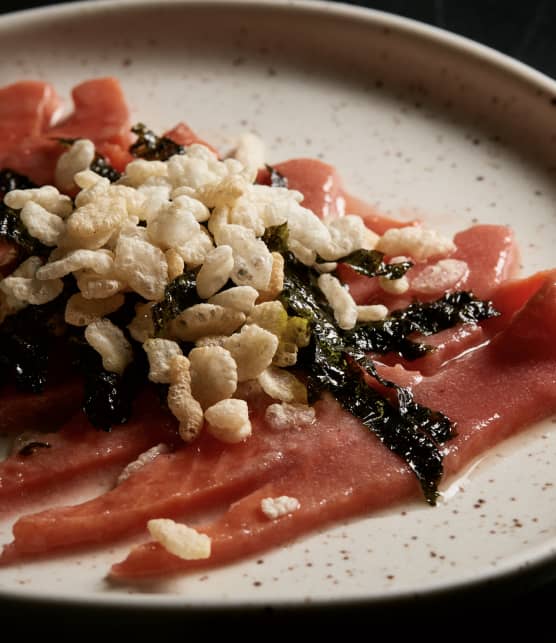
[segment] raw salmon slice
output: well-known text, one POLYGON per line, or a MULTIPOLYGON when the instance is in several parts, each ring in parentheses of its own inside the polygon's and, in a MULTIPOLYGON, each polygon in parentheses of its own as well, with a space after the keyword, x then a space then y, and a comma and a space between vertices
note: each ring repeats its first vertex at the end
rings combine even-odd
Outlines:
POLYGON ((424 375, 431 375, 435 373, 448 361, 455 358, 487 341, 510 324, 513 317, 532 297, 541 287, 551 275, 548 270, 525 278, 509 280, 501 284, 493 294, 491 298, 494 307, 501 315, 483 321, 478 324, 462 324, 429 336, 415 336, 413 340, 423 342, 435 349, 423 357, 412 361, 403 359, 396 354, 376 355, 372 356, 378 361, 388 365, 402 364, 406 369, 418 371, 424 375))
MULTIPOLYGON (((392 219, 382 215, 363 201, 352 196, 345 191, 340 175, 333 166, 317 159, 308 158, 286 160, 272 167, 286 178, 290 189, 299 190, 304 196, 302 205, 311 210, 321 218, 329 216, 340 216, 344 214, 356 214, 362 217, 368 227, 379 234, 392 227, 404 227, 413 223, 392 219)), ((264 168, 258 172, 257 181, 262 184, 270 185, 270 172, 264 168)))
POLYGON ((57 428, 77 412, 81 403, 83 392, 83 383, 78 377, 70 380, 48 384, 42 393, 35 393, 18 391, 12 386, 3 387, 0 393, 0 432, 18 433, 28 430, 43 430, 57 428))
POLYGON ((40 136, 51 124, 52 120, 62 103, 53 86, 45 82, 28 80, 30 81, 22 81, 0 88, 0 167, 6 167, 4 160, 7 154, 19 145, 21 141, 27 137, 40 136))
POLYGON ((13 454, 0 463, 0 510, 11 510, 17 507, 18 502, 34 494, 47 491, 51 487, 75 478, 88 472, 119 464, 123 466, 154 445, 164 442, 172 447, 178 440, 176 423, 174 417, 162 411, 155 394, 147 393, 140 397, 135 404, 133 418, 127 424, 121 425, 108 432, 93 428, 81 411, 58 431, 50 433, 36 433, 36 441, 49 444, 49 448, 39 448, 29 455, 13 454))
MULTIPOLYGON (((197 444, 160 456, 111 491, 78 506, 47 510, 18 520, 14 527, 15 542, 5 549, 2 560, 6 561, 26 553, 39 553, 55 548, 85 543, 104 542, 129 532, 144 528, 146 520, 154 515, 177 516, 185 510, 189 511, 231 500, 234 495, 241 495, 294 464, 294 459, 286 457, 281 449, 272 446, 275 436, 265 431, 238 445, 225 445, 206 434, 197 444)), ((158 403, 151 410, 149 422, 157 423, 158 403)), ((288 445, 282 444, 284 450, 288 445)))
POLYGON ((110 142, 124 146, 128 144, 132 137, 129 130, 129 110, 119 82, 113 77, 104 77, 86 81, 74 87, 71 93, 74 106, 74 112, 63 121, 57 124, 48 131, 49 136, 74 138, 79 137, 86 137, 94 140, 110 142))
POLYGON ((131 157, 121 154, 126 151, 132 139, 129 120, 129 111, 119 83, 116 79, 108 77, 89 80, 76 86, 72 91, 74 107, 73 113, 61 122, 52 127, 46 117, 53 112, 54 100, 48 92, 47 108, 35 102, 34 109, 30 103, 28 121, 32 121, 33 126, 29 125, 23 132, 19 125, 19 106, 12 94, 8 94, 8 98, 13 102, 5 107, 6 117, 3 125, 7 128, 13 127, 15 133, 13 143, 3 155, 0 150, 0 165, 14 170, 28 177, 37 184, 53 184, 55 164, 65 148, 53 139, 60 138, 90 138, 95 143, 98 152, 107 156, 109 160, 122 169, 131 157))
MULTIPOLYGON (((318 421, 311 426, 278 432, 265 423, 263 411, 269 399, 259 398, 251 404, 254 435, 243 444, 223 448, 207 435, 196 445, 159 458, 113 490, 81 505, 49 510, 21 518, 14 526, 14 541, 5 550, 3 561, 82 543, 104 542, 124 533, 143 529, 147 518, 178 517, 200 507, 218 506, 231 496, 242 495, 221 518, 203 530, 215 537, 210 564, 243 556, 248 552, 264 549, 336 519, 370 511, 419 494, 419 485, 410 470, 354 417, 329 397, 316 404, 318 421), (302 507, 289 518, 270 522, 256 507, 262 496, 290 495, 299 499, 302 507)), ((445 469, 452 474, 472 458, 511 433, 556 411, 556 352, 543 349, 556 321, 556 278, 554 273, 531 301, 491 343, 447 364, 437 375, 416 380, 413 390, 418 401, 447 412, 457 423, 458 435, 450 444, 445 469), (508 391, 522 390, 507 405, 508 391), (460 394, 465 382, 466 397, 460 394), (528 359, 520 357, 527 349, 528 359), (466 382, 473 377, 473 387, 466 382)), ((114 574, 123 577, 185 569, 191 565, 149 544, 135 549, 128 561, 115 568, 114 574)))
MULTIPOLYGON (((329 400, 318 403, 318 435, 313 435, 312 448, 304 454, 304 466, 289 469, 286 473, 237 501, 218 520, 199 529, 212 538, 211 559, 203 561, 187 561, 167 552, 160 544, 151 542, 134 547, 127 559, 111 568, 112 577, 122 579, 165 574, 218 564, 237 559, 287 541, 336 519, 350 517, 403 500, 417 494, 417 485, 405 466, 386 450, 334 402, 329 400), (293 496, 301 502, 299 510, 271 521, 262 512, 260 502, 264 497, 293 496)), ((512 324, 488 345, 453 362, 437 375, 420 381, 413 388, 417 401, 448 413, 457 422, 458 436, 448 444, 449 452, 445 459, 446 474, 456 473, 476 456, 517 431, 556 412, 556 345, 551 339, 556 322, 556 272, 551 277, 525 308, 517 314, 512 324)))
MULTIPOLYGON (((456 250, 450 258, 458 259, 467 263, 469 270, 464 280, 457 284, 457 290, 470 290, 480 299, 489 299, 501 284, 515 275, 516 266, 517 244, 512 232, 507 226, 489 225, 476 225, 455 235, 454 240, 456 250)), ((400 295, 385 293, 375 278, 369 278, 359 274, 348 265, 342 263, 338 267, 338 273, 342 281, 347 284, 356 303, 361 305, 379 303, 386 305, 390 311, 406 307, 415 300, 424 301, 432 301, 443 295, 445 290, 432 291, 425 295, 412 289, 412 280, 419 276, 425 268, 437 262, 435 260, 417 263, 406 273, 410 286, 408 291, 400 295)))

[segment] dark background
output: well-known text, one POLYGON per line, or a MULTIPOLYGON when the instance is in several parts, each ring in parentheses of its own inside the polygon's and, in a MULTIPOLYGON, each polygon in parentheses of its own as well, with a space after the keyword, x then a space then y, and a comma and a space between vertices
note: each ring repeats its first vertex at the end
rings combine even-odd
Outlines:
MULTIPOLYGON (((382 619, 364 609, 348 610, 333 610, 309 615, 311 627, 332 623, 345 625, 345 633, 360 638, 351 628, 355 625, 368 625, 365 639, 377 633, 376 626, 388 623, 395 634, 414 626, 412 638, 419 641, 421 633, 431 640, 453 636, 465 632, 475 632, 474 640, 486 640, 487 631, 492 628, 498 634, 492 639, 497 641, 511 633, 519 638, 521 628, 526 627, 528 638, 534 637, 535 641, 556 641, 556 582, 532 588, 526 579, 508 589, 493 588, 490 592, 475 596, 455 597, 446 604, 442 601, 392 613, 385 611, 382 619)), ((500 51, 556 79, 556 0, 345 0, 346 4, 358 5, 396 14, 424 22, 467 37, 500 51)), ((57 624, 52 628, 46 627, 44 631, 60 632, 60 625, 86 621, 86 615, 66 613, 62 620, 50 606, 48 622, 57 624)), ((1 0, 0 13, 56 3, 54 1, 22 0, 18 2, 1 0)), ((285 624, 279 614, 266 613, 263 618, 263 626, 285 624)), ((261 625, 261 615, 245 615, 246 622, 256 627, 261 625)), ((128 627, 124 617, 123 622, 119 617, 109 621, 128 627)), ((300 621, 299 615, 289 615, 289 622, 300 621)), ((107 618, 97 613, 98 625, 107 618)), ((15 612, 10 612, 14 617, 20 613, 14 605, 15 612)), ((138 624, 141 620, 136 613, 135 620, 138 624)), ((168 626, 174 619, 168 618, 168 626)))

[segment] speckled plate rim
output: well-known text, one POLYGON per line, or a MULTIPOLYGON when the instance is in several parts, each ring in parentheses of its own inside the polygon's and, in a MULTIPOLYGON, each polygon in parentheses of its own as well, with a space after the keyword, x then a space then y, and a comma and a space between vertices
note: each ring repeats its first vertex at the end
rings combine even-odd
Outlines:
MULTIPOLYGON (((324 607, 360 606, 380 608, 400 604, 404 605, 446 597, 472 594, 476 597, 495 587, 510 587, 510 594, 514 587, 532 587, 556 577, 556 543, 546 542, 521 556, 514 556, 506 565, 458 582, 448 581, 430 585, 424 590, 398 590, 383 596, 364 598, 355 597, 325 598, 302 604, 297 600, 289 600, 282 598, 278 601, 258 600, 239 602, 235 604, 185 605, 179 596, 134 595, 129 597, 99 594, 85 605, 83 597, 38 595, 16 590, 7 592, 0 589, 0 599, 10 599, 15 604, 88 608, 127 608, 154 611, 171 611, 176 608, 201 614, 236 609, 259 609, 263 607, 317 609, 324 607)), ((490 68, 525 83, 545 99, 556 101, 556 81, 523 63, 491 48, 449 31, 394 14, 325 0, 161 0, 158 4, 174 4, 186 6, 237 6, 243 8, 251 7, 286 10, 293 13, 301 12, 353 18, 372 27, 395 29, 398 33, 416 37, 421 41, 481 61, 490 68)), ((49 5, 17 11, 0 16, 0 30, 33 24, 45 19, 68 18, 83 12, 90 15, 115 8, 119 11, 152 4, 152 0, 82 0, 58 5, 49 5)))

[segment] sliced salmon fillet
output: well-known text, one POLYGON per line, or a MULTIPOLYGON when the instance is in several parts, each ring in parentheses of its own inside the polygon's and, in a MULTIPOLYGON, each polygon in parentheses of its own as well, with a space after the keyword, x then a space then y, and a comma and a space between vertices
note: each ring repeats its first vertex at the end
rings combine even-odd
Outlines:
MULTIPOLYGON (((317 159, 309 158, 297 158, 278 163, 272 167, 286 178, 290 189, 299 190, 304 196, 302 205, 311 210, 321 218, 331 216, 340 216, 344 214, 356 214, 362 217, 368 227, 379 234, 392 227, 404 227, 414 222, 404 222, 381 215, 374 208, 363 201, 352 196, 345 191, 342 180, 337 170, 331 165, 317 159)), ((270 172, 264 168, 258 171, 257 181, 262 184, 270 184, 270 172)))
MULTIPOLYGON (((207 434, 196 446, 159 457, 117 488, 78 506, 52 509, 21 518, 14 526, 14 542, 6 547, 2 560, 6 562, 31 554, 84 543, 103 542, 125 533, 142 530, 148 518, 181 516, 201 507, 210 508, 235 498, 236 502, 215 522, 202 529, 214 537, 212 564, 237 558, 255 550, 264 549, 336 519, 367 512, 419 494, 419 485, 407 467, 355 418, 328 396, 316 405, 318 421, 311 426, 278 432, 265 423, 263 411, 270 400, 260 397, 251 401, 251 417, 255 434, 243 444, 222 447, 207 434), (262 496, 290 495, 299 499, 302 508, 284 520, 271 521, 256 509, 262 496)), ((413 391, 419 402, 448 413, 457 423, 458 435, 449 445, 445 471, 452 474, 485 449, 523 427, 556 411, 556 349, 544 350, 556 321, 556 272, 514 318, 513 322, 487 345, 447 364, 438 375, 414 379, 413 391)), ((192 565, 161 550, 157 545, 148 544, 135 549, 128 560, 112 570, 115 576, 127 577, 187 569, 192 565)))
POLYGON ((115 78, 109 77, 92 79, 81 83, 73 88, 71 93, 75 111, 64 120, 48 130, 48 136, 53 137, 65 137, 70 138, 85 137, 97 142, 112 143, 124 148, 128 147, 133 137, 130 131, 129 122, 129 110, 120 84, 115 78))
POLYGON ((60 108, 62 103, 53 86, 41 81, 28 80, 14 83, 0 88, 0 167, 6 167, 4 159, 9 152, 18 147, 21 141, 27 137, 33 137, 40 136, 51 124, 53 117, 60 108))
MULTIPOLYGON (((468 274, 457 286, 457 290, 470 290, 480 299, 489 299, 501 284, 513 277, 516 271, 517 246, 514 234, 507 226, 493 225, 475 225, 455 235, 454 242, 456 249, 451 258, 466 262, 469 268, 468 274)), ((379 285, 377 278, 369 278, 359 274, 346 264, 339 264, 338 269, 339 278, 349 286, 350 292, 357 304, 366 304, 381 303, 394 310, 407 307, 414 300, 431 301, 443 295, 445 290, 431 291, 425 295, 412 289, 411 284, 428 266, 434 264, 438 259, 416 263, 406 274, 410 285, 409 290, 401 295, 393 295, 385 292, 379 285)))
POLYGON ((373 355, 375 359, 388 365, 401 364, 407 369, 418 371, 426 376, 437 372, 447 361, 456 358, 465 352, 485 342, 509 325, 513 317, 532 297, 541 287, 550 276, 550 271, 544 271, 525 278, 509 280, 501 284, 492 295, 491 300, 495 309, 501 314, 497 317, 493 317, 476 324, 472 323, 459 325, 429 336, 417 336, 413 338, 417 341, 422 341, 435 349, 423 357, 411 361, 402 359, 397 355, 392 353, 385 355, 373 355))
MULTIPOLYGON (((289 470, 236 502, 217 520, 198 529, 212 538, 211 559, 204 561, 186 561, 168 552, 158 543, 149 542, 135 547, 126 559, 111 569, 112 578, 127 579, 184 571, 234 560, 292 539, 318 526, 385 506, 417 494, 417 486, 405 467, 383 449, 332 401, 319 402, 318 436, 304 457, 304 465, 289 470), (263 514, 260 504, 262 498, 288 495, 299 499, 300 509, 286 516, 271 521, 263 514)), ((519 430, 556 412, 556 345, 552 340, 556 319, 556 272, 518 314, 511 324, 488 345, 453 362, 441 374, 420 380, 413 388, 417 401, 443 411, 457 421, 458 436, 448 444, 449 452, 445 459, 445 470, 448 475, 458 471, 480 453, 519 430)))
POLYGON ((437 372, 446 362, 487 341, 489 336, 483 327, 483 323, 479 324, 470 323, 458 325, 454 328, 450 328, 430 336, 419 336, 414 339, 433 347, 433 351, 415 360, 407 360, 394 353, 383 355, 378 354, 371 356, 377 361, 386 365, 394 365, 399 364, 407 369, 417 371, 424 375, 430 375, 437 372))
POLYGON ((45 430, 59 427, 79 410, 83 394, 83 382, 78 378, 48 384, 42 393, 35 393, 18 391, 12 386, 3 387, 0 392, 0 431, 6 433, 17 433, 33 429, 45 430))
MULTIPOLYGON (((278 445, 274 444, 277 435, 263 430, 244 443, 237 445, 226 445, 206 433, 201 440, 190 448, 184 446, 173 453, 158 456, 153 462, 107 493, 78 506, 49 510, 20 519, 14 526, 15 543, 5 549, 2 560, 6 561, 25 553, 37 553, 56 548, 85 543, 103 542, 132 531, 143 528, 147 519, 155 515, 176 516, 185 511, 196 510, 204 506, 229 501, 235 496, 241 495, 294 464, 295 458, 286 458, 283 451, 288 445, 278 435, 278 445), (101 515, 111 519, 98 521, 101 515), (40 535, 35 529, 40 524, 40 535)), ((151 422, 156 422, 157 407, 158 403, 150 412, 151 422)))
POLYGON ((58 155, 56 150, 57 146, 44 138, 53 118, 62 105, 62 101, 50 84, 39 81, 23 81, 0 88, 0 167, 12 169, 28 177, 37 183, 45 176, 50 177, 58 155))
MULTIPOLYGON (((29 80, 17 82, 0 88, 0 168, 9 167, 9 158, 13 159, 16 154, 20 142, 30 137, 40 137, 49 126, 56 113, 60 108, 62 103, 53 86, 45 82, 29 80)), ((5 276, 13 270, 18 254, 17 247, 0 238, 0 276, 5 276)), ((5 196, 2 191, 0 197, 5 196)))
POLYGON ((0 155, 0 165, 14 170, 28 177, 34 182, 41 185, 53 183, 56 163, 64 147, 53 139, 60 138, 90 138, 96 144, 98 153, 105 154, 113 165, 122 169, 130 158, 124 155, 133 139, 130 130, 129 111, 119 83, 115 78, 107 77, 88 80, 76 86, 72 91, 74 110, 67 118, 51 127, 45 116, 54 104, 54 99, 49 98, 48 109, 35 105, 35 126, 24 131, 19 128, 19 109, 15 98, 9 97, 13 102, 10 109, 6 108, 6 119, 4 125, 7 128, 13 127, 16 133, 13 143, 5 153, 0 155))
POLYGON ((4 511, 16 508, 19 502, 34 494, 44 492, 50 487, 74 479, 91 471, 97 471, 109 466, 119 464, 123 466, 151 447, 162 442, 172 446, 178 441, 176 420, 167 412, 163 412, 154 393, 145 393, 135 402, 133 419, 109 432, 96 429, 89 422, 81 411, 57 432, 37 434, 37 441, 49 443, 50 448, 40 448, 27 457, 15 454, 0 463, 0 510, 4 511))

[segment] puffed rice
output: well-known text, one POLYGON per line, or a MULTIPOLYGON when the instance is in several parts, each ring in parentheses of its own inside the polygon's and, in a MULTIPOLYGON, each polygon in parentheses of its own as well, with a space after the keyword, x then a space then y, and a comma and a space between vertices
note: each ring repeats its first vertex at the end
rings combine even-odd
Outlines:
POLYGON ((339 258, 347 255, 360 248, 372 250, 378 242, 379 236, 366 227, 361 217, 354 215, 344 215, 346 216, 328 218, 325 222, 330 233, 331 239, 329 247, 322 249, 319 253, 322 258, 332 261, 339 258))
POLYGON ((408 278, 405 275, 397 279, 390 279, 384 276, 378 277, 378 282, 381 289, 386 292, 392 294, 397 295, 402 294, 408 291, 410 286, 408 278))
POLYGON ((213 436, 222 441, 228 443, 237 443, 243 441, 251 435, 252 429, 249 417, 248 406, 246 400, 233 398, 222 400, 207 408, 205 412, 205 418, 207 422, 207 429, 213 436))
POLYGON ((226 245, 221 245, 209 252, 196 276, 196 287, 198 295, 203 299, 207 299, 219 291, 226 283, 230 277, 234 266, 234 260, 232 248, 226 245))
POLYGON ((310 210, 296 203, 288 212, 287 218, 289 237, 289 248, 293 250, 291 243, 293 241, 302 246, 317 252, 323 258, 332 245, 332 238, 330 232, 324 223, 310 210))
POLYGON ((141 207, 133 213, 141 220, 148 223, 158 217, 160 213, 166 210, 170 205, 170 194, 171 190, 169 185, 159 185, 143 184, 137 188, 136 193, 141 196, 141 207))
POLYGON ((28 201, 23 207, 20 213, 20 219, 31 235, 47 246, 53 246, 57 245, 64 234, 66 226, 65 222, 60 216, 53 214, 37 203, 33 201, 28 201))
POLYGON ((208 208, 232 208, 237 200, 244 194, 248 187, 248 184, 244 177, 239 174, 233 174, 224 177, 217 183, 206 184, 200 187, 193 193, 195 198, 200 201, 208 208))
POLYGON ((458 287, 458 284, 464 280, 469 273, 469 265, 464 261, 453 259, 443 259, 432 265, 425 267, 419 275, 412 279, 411 284, 413 290, 426 294, 431 294, 439 292, 443 292, 458 287))
POLYGON ((185 263, 183 258, 174 248, 170 248, 164 253, 168 268, 168 280, 173 281, 177 277, 183 273, 185 268, 185 263))
POLYGON ((146 465, 155 460, 159 455, 167 453, 170 451, 169 447, 163 442, 152 447, 138 456, 135 460, 126 465, 118 477, 115 485, 120 485, 126 480, 146 465))
POLYGON ((190 241, 179 246, 177 250, 184 260, 185 263, 189 269, 197 267, 201 265, 205 261, 206 257, 213 248, 214 247, 210 236, 203 227, 198 234, 192 237, 190 241))
MULTIPOLYGON (((103 196, 85 203, 76 209, 66 220, 66 232, 61 242, 65 247, 95 249, 102 248, 124 223, 127 219, 127 210, 125 200, 120 197, 114 198, 103 196)), ((81 191, 78 196, 85 192, 81 191)))
POLYGON ((348 330, 354 327, 357 321, 357 306, 348 290, 343 286, 337 278, 326 273, 319 276, 317 283, 333 310, 335 319, 340 328, 348 330))
POLYGON ((197 347, 191 350, 189 354, 191 378, 191 392, 204 410, 220 401, 231 397, 236 390, 238 381, 237 364, 229 351, 222 347, 214 346, 197 347))
POLYGON ((195 236, 200 233, 200 227, 198 222, 192 213, 178 201, 173 201, 169 206, 159 213, 157 217, 148 222, 147 227, 150 241, 163 250, 171 248, 177 249, 181 246, 185 245, 195 236))
POLYGON ((187 308, 169 323, 169 332, 172 337, 181 341, 194 341, 206 335, 230 335, 245 322, 245 315, 239 311, 213 304, 201 303, 187 308))
POLYGON ((94 199, 89 191, 97 185, 96 195, 106 195, 110 183, 108 179, 100 176, 99 174, 90 169, 86 169, 79 172, 74 175, 74 181, 81 190, 75 200, 78 207, 80 202, 84 203, 94 199))
POLYGON ((24 303, 34 305, 41 305, 56 299, 63 289, 63 282, 59 279, 53 279, 44 281, 33 277, 29 278, 25 277, 20 277, 11 275, 0 282, 0 289, 9 297, 24 303))
POLYGON ((22 189, 17 189, 9 191, 4 198, 4 203, 9 207, 16 210, 22 209, 27 203, 32 202, 40 206, 52 214, 57 215, 62 218, 66 218, 73 211, 72 201, 69 196, 60 193, 56 187, 50 185, 46 185, 38 188, 22 189))
POLYGON ((166 259, 163 251, 140 237, 120 235, 115 249, 114 266, 118 278, 124 281, 136 292, 146 299, 156 301, 163 299, 165 288, 168 282, 168 268, 166 259))
POLYGON ((170 385, 168 390, 167 401, 169 409, 179 422, 179 434, 183 441, 188 443, 194 440, 199 434, 203 426, 203 411, 198 401, 191 394, 191 382, 190 363, 187 357, 179 354, 170 359, 169 368, 170 385))
POLYGON ((50 261, 37 270, 37 278, 47 280, 52 279, 61 278, 73 272, 84 269, 93 271, 98 275, 105 275, 113 269, 114 265, 113 254, 108 250, 103 249, 95 250, 79 249, 68 252, 64 257, 54 261, 50 261))
POLYGON ((260 291, 268 287, 272 270, 273 258, 265 243, 256 237, 252 230, 233 224, 222 226, 219 232, 218 245, 228 245, 233 249, 234 265, 231 278, 237 285, 249 285, 260 291))
POLYGON ((123 375, 126 368, 131 362, 133 358, 133 349, 121 330, 107 318, 92 321, 85 329, 85 339, 101 356, 104 369, 108 371, 123 375))
POLYGON ((260 303, 270 301, 276 299, 282 291, 284 286, 284 258, 279 252, 271 252, 272 264, 271 273, 268 285, 264 290, 260 290, 257 302, 260 303))
POLYGON ((265 148, 263 140, 258 136, 251 132, 245 132, 239 136, 236 147, 234 151, 234 157, 241 163, 243 167, 256 171, 260 168, 264 167, 265 159, 265 148))
POLYGON ((224 347, 229 350, 238 367, 238 382, 255 379, 269 366, 278 347, 279 340, 274 334, 263 329, 255 324, 248 324, 242 327, 241 331, 232 335, 224 341, 224 347))
POLYGON ((178 523, 170 519, 161 518, 159 519, 152 519, 147 522, 147 528, 152 538, 158 542, 170 553, 184 560, 191 560, 206 559, 210 557, 211 553, 211 540, 209 536, 200 533, 194 529, 184 524, 178 523))
POLYGON ((171 362, 175 356, 182 355, 182 351, 179 345, 175 341, 159 338, 147 338, 142 345, 144 350, 147 354, 150 369, 148 377, 152 382, 168 384, 171 382, 171 362))
POLYGON ((89 299, 101 299, 110 297, 123 290, 127 287, 126 283, 118 279, 115 279, 111 274, 107 275, 100 275, 93 271, 84 269, 73 272, 79 289, 84 298, 89 299))
POLYGON ((257 290, 250 286, 236 286, 220 292, 214 295, 208 299, 208 303, 218 305, 238 311, 248 316, 253 309, 256 301, 259 294, 257 290))
POLYGON ((265 420, 272 429, 279 431, 302 428, 310 425, 314 423, 316 419, 316 415, 314 407, 302 404, 294 404, 286 402, 270 404, 266 409, 265 414, 265 420))
POLYGON ((231 208, 227 209, 229 213, 227 218, 229 223, 242 226, 252 230, 255 236, 259 237, 263 235, 265 230, 265 224, 256 205, 251 199, 246 198, 249 194, 248 192, 244 197, 240 197, 231 208))
POLYGON ((252 310, 246 322, 248 324, 255 324, 281 338, 286 330, 288 322, 288 316, 287 312, 280 301, 269 301, 256 305, 252 310))
POLYGON ((68 150, 61 154, 56 164, 55 173, 55 182, 58 188, 65 192, 71 192, 77 187, 74 181, 75 174, 89 168, 95 157, 96 152, 94 143, 88 139, 78 139, 72 143, 68 150))
POLYGON ((357 322, 367 322, 380 321, 386 318, 389 312, 387 307, 381 304, 377 304, 373 305, 357 305, 357 322))
POLYGON ((205 222, 209 220, 211 216, 210 210, 200 200, 193 198, 190 193, 190 188, 184 187, 183 186, 173 190, 171 193, 172 200, 180 203, 180 206, 190 212, 198 222, 205 222))
POLYGON ((419 226, 409 226, 401 228, 389 228, 378 241, 376 245, 376 249, 390 256, 401 255, 408 255, 414 259, 419 261, 431 258, 437 256, 444 256, 449 254, 455 250, 455 246, 452 240, 445 237, 435 230, 429 229, 419 226))
POLYGON ((124 175, 120 181, 126 185, 137 188, 146 183, 152 185, 154 178, 154 182, 159 179, 168 177, 168 168, 166 162, 155 160, 149 161, 140 158, 130 161, 126 166, 124 175))
POLYGON ((280 496, 278 497, 269 497, 262 499, 260 504, 262 512, 271 520, 275 520, 279 518, 297 511, 301 506, 301 505, 298 499, 290 496, 280 496))
POLYGON ((228 174, 228 170, 224 164, 218 160, 214 154, 204 146, 198 145, 192 145, 188 147, 186 154, 182 155, 175 155, 170 158, 167 163, 168 167, 168 177, 171 184, 174 188, 185 185, 197 189, 206 184, 216 183, 222 178, 228 174))
POLYGON ((265 393, 274 399, 290 403, 307 404, 307 388, 294 374, 289 371, 273 366, 269 366, 259 375, 257 379, 265 393))
POLYGON ((120 308, 124 302, 124 294, 116 294, 110 297, 102 299, 85 299, 81 293, 76 293, 69 298, 66 305, 64 318, 67 324, 78 326, 86 326, 95 320, 104 317, 120 308))

